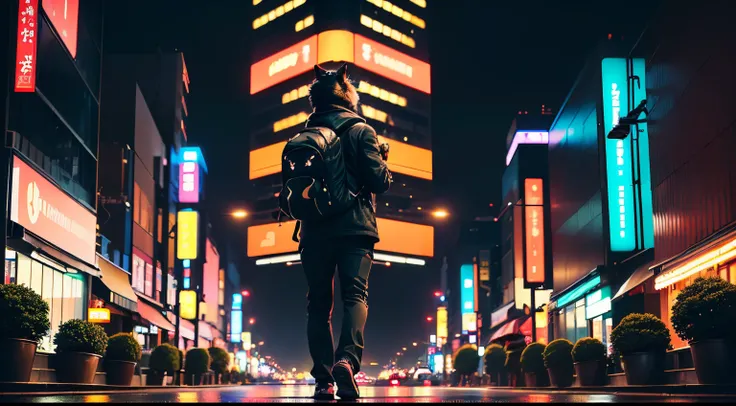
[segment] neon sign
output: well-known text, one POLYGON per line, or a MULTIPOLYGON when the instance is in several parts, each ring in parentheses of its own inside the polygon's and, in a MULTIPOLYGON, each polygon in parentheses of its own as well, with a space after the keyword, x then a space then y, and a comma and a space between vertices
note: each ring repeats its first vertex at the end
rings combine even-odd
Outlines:
MULTIPOLYGON (((638 125, 638 132, 624 139, 605 139, 610 250, 617 252, 623 252, 650 248, 654 246, 651 183, 647 124, 643 123, 638 125), (638 154, 632 155, 632 140, 638 136, 638 154), (634 186, 635 168, 639 167, 639 185, 634 186), (641 209, 634 203, 641 198, 641 209), (639 231, 644 238, 636 238, 639 231)), ((617 125, 622 114, 627 115, 630 99, 628 81, 627 60, 623 58, 607 58, 602 60, 603 107, 604 132, 605 136, 617 125)), ((637 105, 640 100, 646 99, 645 64, 644 59, 633 59, 633 75, 639 76, 639 84, 635 88, 633 98, 637 105)))
POLYGON ((177 214, 177 231, 176 235, 177 239, 177 258, 184 260, 192 260, 197 258, 198 250, 198 237, 199 215, 197 211, 179 211, 177 214))
POLYGON ((19 0, 18 25, 17 31, 15 71, 15 84, 14 88, 15 92, 35 92, 36 68, 37 36, 38 28, 37 20, 38 10, 38 0, 29 0, 27 1, 19 0))
POLYGON ((515 134, 506 156, 506 165, 508 166, 513 158, 517 149, 520 144, 548 144, 549 140, 549 133, 546 131, 541 131, 523 132, 517 131, 515 134))
POLYGON ((475 312, 475 283, 474 266, 470 264, 461 265, 460 275, 461 289, 460 293, 462 321, 462 329, 464 332, 475 331, 477 322, 475 312))
POLYGON ((525 213, 525 252, 526 256, 525 271, 525 276, 527 284, 544 284, 545 280, 545 237, 544 233, 543 198, 543 180, 538 178, 529 178, 524 180, 524 186, 525 190, 524 199, 525 205, 524 209, 525 213))

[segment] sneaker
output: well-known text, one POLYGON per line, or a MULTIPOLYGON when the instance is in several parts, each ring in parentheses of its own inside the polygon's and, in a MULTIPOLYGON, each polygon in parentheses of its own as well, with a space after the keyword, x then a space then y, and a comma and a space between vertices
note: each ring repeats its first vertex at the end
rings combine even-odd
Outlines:
POLYGON ((313 398, 316 400, 334 400, 334 386, 331 382, 326 384, 316 384, 315 390, 313 398))
POLYGON ((332 373, 338 387, 337 396, 342 400, 355 400, 359 398, 359 390, 356 382, 354 378, 354 374, 353 369, 349 361, 345 359, 342 359, 333 366, 332 373))

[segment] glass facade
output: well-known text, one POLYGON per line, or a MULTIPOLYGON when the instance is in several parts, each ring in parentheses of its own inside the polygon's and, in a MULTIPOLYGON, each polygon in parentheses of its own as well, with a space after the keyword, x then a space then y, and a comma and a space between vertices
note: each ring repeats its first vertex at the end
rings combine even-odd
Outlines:
POLYGON ((61 323, 71 319, 85 319, 86 297, 87 287, 85 281, 85 275, 66 272, 17 252, 6 250, 5 261, 5 266, 8 271, 7 280, 10 283, 28 286, 40 295, 49 304, 51 329, 49 334, 41 340, 38 351, 43 352, 54 352, 53 339, 61 323))

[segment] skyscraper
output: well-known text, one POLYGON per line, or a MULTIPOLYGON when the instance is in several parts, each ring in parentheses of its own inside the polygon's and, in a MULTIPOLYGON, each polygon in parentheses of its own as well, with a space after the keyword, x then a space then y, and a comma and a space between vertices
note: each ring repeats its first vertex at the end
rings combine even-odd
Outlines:
POLYGON ((381 241, 376 247, 376 261, 421 265, 434 255, 434 228, 428 224, 432 209, 432 147, 430 129, 430 66, 428 62, 427 5, 425 0, 362 0, 340 1, 310 0, 252 0, 251 27, 250 113, 249 128, 250 145, 249 160, 249 178, 253 187, 251 197, 253 223, 248 231, 248 257, 259 257, 258 265, 296 261, 296 244, 291 240, 293 226, 284 223, 280 228, 271 215, 277 208, 277 196, 280 189, 281 152, 286 141, 301 129, 311 112, 308 96, 309 86, 313 79, 313 65, 318 64, 327 69, 335 69, 343 63, 349 63, 348 71, 360 94, 359 113, 377 130, 380 142, 389 142, 391 149, 389 165, 394 177, 394 183, 389 193, 378 197, 377 211, 381 241))

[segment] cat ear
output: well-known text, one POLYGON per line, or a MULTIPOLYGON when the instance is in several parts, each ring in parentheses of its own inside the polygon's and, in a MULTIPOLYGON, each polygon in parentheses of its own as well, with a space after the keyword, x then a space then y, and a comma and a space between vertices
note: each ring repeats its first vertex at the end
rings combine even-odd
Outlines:
POLYGON ((318 79, 325 76, 327 72, 326 70, 317 65, 314 65, 314 67, 315 77, 318 79))
POLYGON ((347 82, 347 64, 343 64, 337 71, 337 76, 340 81, 344 83, 347 82))

